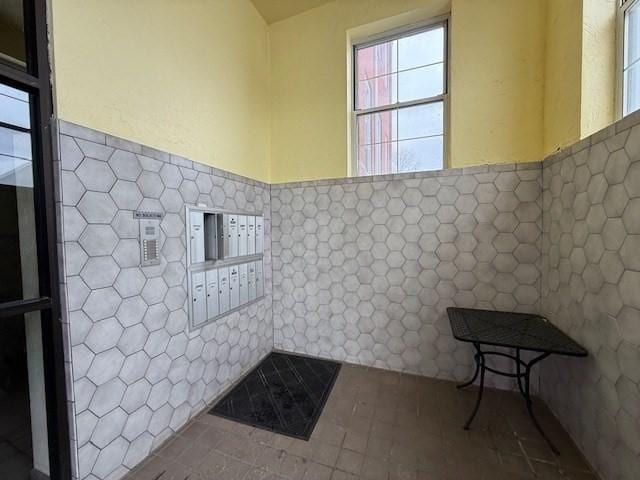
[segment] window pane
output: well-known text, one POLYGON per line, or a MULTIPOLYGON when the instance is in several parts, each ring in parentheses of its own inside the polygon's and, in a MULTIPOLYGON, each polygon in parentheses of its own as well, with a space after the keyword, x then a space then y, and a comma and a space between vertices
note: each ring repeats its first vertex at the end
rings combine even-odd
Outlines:
POLYGON ((0 127, 0 155, 3 156, 31 160, 31 138, 29 133, 22 132, 2 127, 0 127))
MULTIPOLYGON (((0 302, 5 302, 39 297, 34 200, 33 185, 31 134, 0 126, 0 302)), ((14 91, 11 98, 25 98, 19 91, 14 91)), ((2 92, 11 92, 4 86, 0 86, 2 92)))
POLYGON ((640 62, 638 62, 624 72, 624 85, 623 87, 624 95, 623 114, 626 115, 640 109, 640 62))
POLYGON ((358 175, 386 174, 400 172, 431 170, 443 168, 443 134, 444 130, 443 115, 443 101, 429 104, 420 105, 387 111, 360 115, 357 117, 358 153, 358 175))
POLYGON ((360 110, 388 106, 397 103, 432 97, 443 94, 445 90, 444 68, 446 59, 445 36, 445 25, 439 25, 425 31, 409 34, 401 38, 362 48, 356 49, 355 96, 355 109, 360 110))
POLYGON ((640 3, 637 3, 627 10, 625 16, 625 55, 624 64, 625 68, 636 61, 640 58, 640 3))
POLYGON ((356 109, 365 109, 390 105, 397 102, 397 73, 390 75, 378 77, 372 79, 364 80, 358 82, 357 101, 356 109))
POLYGON ((12 63, 23 68, 26 66, 26 55, 24 25, 23 12, 23 0, 2 0, 0 3, 0 58, 7 60, 12 63))
POLYGON ((24 128, 30 128, 29 105, 29 98, 27 93, 4 85, 0 85, 0 121, 9 124, 24 128))
POLYGON ((443 169, 443 136, 433 137, 410 140, 398 141, 398 172, 422 171, 443 169))
POLYGON ((443 135, 443 102, 434 103, 403 108, 398 110, 398 139, 401 140, 428 136, 443 135))
POLYGON ((383 75, 387 75, 396 72, 397 64, 396 58, 397 56, 397 42, 396 40, 379 44, 368 47, 357 49, 356 54, 357 78, 359 80, 369 79, 383 75))
POLYGON ((405 37, 398 40, 398 70, 405 70, 440 62, 444 62, 444 26, 440 27, 405 37))
POLYGON ((361 115, 357 117, 358 137, 358 145, 364 145, 378 143, 388 142, 396 140, 397 132, 397 118, 398 114, 396 110, 379 112, 361 115))
POLYGON ((402 72, 398 73, 398 101, 403 102, 410 101, 422 98, 427 98, 443 94, 444 92, 443 84, 444 80, 443 71, 443 64, 435 64, 437 65, 428 66, 402 72))
POLYGON ((387 142, 375 144, 359 146, 358 151, 358 176, 394 173, 397 171, 396 165, 397 161, 397 142, 387 142))

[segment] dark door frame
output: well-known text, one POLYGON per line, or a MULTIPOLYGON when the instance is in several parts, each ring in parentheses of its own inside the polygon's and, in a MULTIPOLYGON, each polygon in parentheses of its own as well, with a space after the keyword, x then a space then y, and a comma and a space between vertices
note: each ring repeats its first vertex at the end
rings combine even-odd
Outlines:
POLYGON ((70 440, 66 388, 64 346, 64 334, 61 313, 57 248, 55 191, 53 159, 53 110, 50 74, 47 22, 47 8, 45 0, 23 0, 27 65, 26 70, 7 62, 0 61, 0 81, 10 86, 28 92, 30 97, 32 134, 34 199, 38 272, 40 298, 0 303, 0 322, 8 317, 40 310, 41 319, 50 473, 51 480, 67 480, 71 478, 70 440))

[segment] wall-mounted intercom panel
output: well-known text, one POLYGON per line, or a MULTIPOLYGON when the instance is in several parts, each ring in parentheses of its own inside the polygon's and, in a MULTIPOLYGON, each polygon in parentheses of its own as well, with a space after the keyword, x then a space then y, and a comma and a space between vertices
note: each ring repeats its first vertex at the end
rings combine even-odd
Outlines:
POLYGON ((217 211, 204 207, 187 207, 186 214, 188 287, 190 296, 189 309, 190 328, 199 328, 221 316, 226 315, 264 297, 263 273, 264 221, 262 216, 253 214, 217 211))
POLYGON ((160 221, 162 217, 162 213, 152 212, 142 212, 136 211, 133 217, 139 219, 139 232, 140 250, 141 266, 151 266, 160 264, 160 221))

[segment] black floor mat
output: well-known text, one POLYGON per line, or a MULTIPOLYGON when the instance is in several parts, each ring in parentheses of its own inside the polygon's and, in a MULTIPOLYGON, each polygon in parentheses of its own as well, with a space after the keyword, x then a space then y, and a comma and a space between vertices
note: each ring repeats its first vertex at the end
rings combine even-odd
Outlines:
POLYGON ((211 409, 208 413, 285 435, 308 440, 321 413, 339 371, 340 364, 330 361, 310 358, 276 352, 272 352, 236 386, 211 409))

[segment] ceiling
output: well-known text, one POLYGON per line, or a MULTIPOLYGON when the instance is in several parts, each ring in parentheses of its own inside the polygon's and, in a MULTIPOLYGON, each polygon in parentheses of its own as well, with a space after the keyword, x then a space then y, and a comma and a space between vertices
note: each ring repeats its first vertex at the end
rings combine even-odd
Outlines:
POLYGON ((270 24, 301 13, 306 11, 331 2, 332 0, 251 0, 254 5, 268 24, 270 24))

